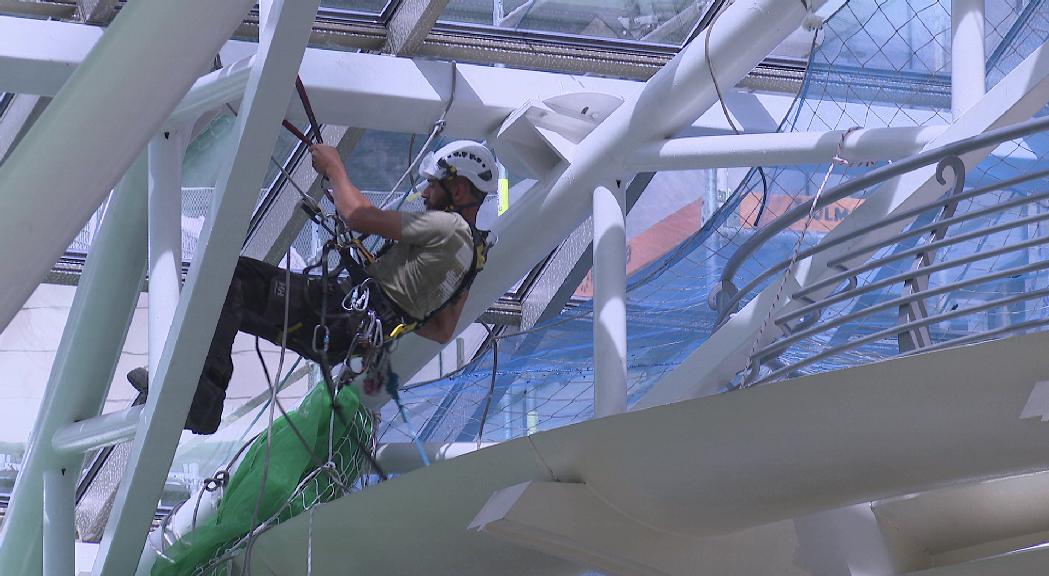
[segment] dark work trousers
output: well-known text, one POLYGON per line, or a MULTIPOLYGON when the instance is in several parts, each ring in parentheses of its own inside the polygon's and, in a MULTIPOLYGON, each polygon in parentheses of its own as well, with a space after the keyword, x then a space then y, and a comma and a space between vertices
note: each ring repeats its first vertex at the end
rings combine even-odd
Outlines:
POLYGON ((316 326, 320 324, 321 303, 325 300, 327 311, 325 322, 329 329, 327 358, 333 364, 343 361, 363 316, 347 314, 341 305, 345 293, 335 282, 326 283, 292 272, 289 286, 286 282, 286 271, 275 266, 242 256, 236 267, 214 334, 191 406, 186 428, 198 434, 213 434, 219 426, 226 392, 233 373, 232 348, 237 332, 246 332, 280 346, 287 300, 288 332, 286 342, 288 349, 312 361, 320 361, 320 356, 312 342, 316 326), (326 300, 323 293, 326 288, 328 292, 326 300))

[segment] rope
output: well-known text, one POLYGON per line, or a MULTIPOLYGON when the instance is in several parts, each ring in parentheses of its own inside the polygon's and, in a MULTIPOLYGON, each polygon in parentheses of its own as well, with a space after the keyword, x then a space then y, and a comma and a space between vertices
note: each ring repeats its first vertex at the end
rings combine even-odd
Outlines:
POLYGON ((860 127, 850 127, 842 136, 837 148, 837 152, 829 165, 821 184, 812 200, 802 231, 797 240, 790 260, 785 269, 768 312, 751 346, 748 356, 750 363, 748 372, 740 383, 739 388, 749 388, 757 377, 760 370, 761 362, 755 355, 765 331, 777 309, 777 305, 780 301, 789 275, 797 262, 804 241, 814 216, 816 207, 833 171, 835 165, 852 166, 850 162, 843 157, 843 149, 846 138, 860 127))

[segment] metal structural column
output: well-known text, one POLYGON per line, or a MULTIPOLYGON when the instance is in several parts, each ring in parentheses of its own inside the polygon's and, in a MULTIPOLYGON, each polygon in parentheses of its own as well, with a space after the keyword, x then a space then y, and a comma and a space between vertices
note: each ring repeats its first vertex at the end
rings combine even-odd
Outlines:
POLYGON ((150 392, 127 466, 94 566, 94 576, 121 576, 134 573, 184 424, 209 343, 216 324, 257 196, 243 191, 259 189, 284 116, 318 6, 319 0, 296 2, 277 0, 273 4, 260 32, 259 47, 235 127, 237 145, 232 159, 220 174, 210 212, 202 232, 192 268, 181 295, 172 327, 155 374, 151 374, 150 392))
POLYGON ((985 15, 985 0, 952 0, 951 6, 952 28, 951 51, 952 110, 955 119, 960 116, 984 96, 986 90, 985 15))
POLYGON ((17 477, 0 535, 0 574, 38 574, 42 572, 43 485, 45 473, 62 469, 81 470, 83 456, 57 453, 51 441, 57 431, 68 424, 97 416, 101 411, 136 304, 146 267, 146 157, 143 153, 116 189, 86 262, 54 362, 20 472, 17 477))
POLYGON ((180 131, 165 131, 151 139, 148 150, 149 162, 149 184, 148 221, 149 255, 148 366, 151 373, 156 373, 160 358, 179 300, 182 260, 181 245, 181 166, 184 153, 185 138, 180 131))
POLYGON ((594 400, 595 418, 626 412, 627 373, 626 356, 627 345, 626 304, 626 266, 625 195, 623 187, 618 185, 598 186, 593 191, 593 294, 594 400))

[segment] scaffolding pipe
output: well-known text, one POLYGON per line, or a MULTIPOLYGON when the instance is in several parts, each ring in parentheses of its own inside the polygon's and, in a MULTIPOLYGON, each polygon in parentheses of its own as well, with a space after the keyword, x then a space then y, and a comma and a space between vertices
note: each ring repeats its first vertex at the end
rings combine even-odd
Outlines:
POLYGON ((593 306, 594 416, 598 418, 626 412, 627 371, 626 358, 627 345, 626 302, 626 268, 625 195, 622 185, 597 186, 593 193, 593 306))
POLYGON ((952 26, 951 53, 951 88, 953 117, 957 118, 967 111, 983 97, 986 91, 985 13, 985 0, 952 0, 951 6, 952 26))
POLYGON ((947 126, 928 126, 862 129, 848 133, 844 130, 815 132, 727 135, 679 138, 643 145, 628 159, 630 170, 645 171, 688 170, 720 168, 817 164, 829 162, 840 153, 842 159, 852 162, 869 162, 901 159, 917 153, 946 130, 947 126))
POLYGON ((0 169, 0 222, 0 275, 5 287, 0 293, 0 330, 4 329, 39 283, 189 89, 205 63, 210 62, 253 4, 250 0, 215 2, 208 0, 188 0, 177 2, 132 2, 127 4, 0 169))

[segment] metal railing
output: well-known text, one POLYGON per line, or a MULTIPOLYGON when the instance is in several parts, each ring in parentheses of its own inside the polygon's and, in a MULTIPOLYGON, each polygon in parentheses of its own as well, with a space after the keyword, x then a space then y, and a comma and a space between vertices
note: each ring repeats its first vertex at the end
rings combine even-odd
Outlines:
POLYGON ((874 170, 795 207, 755 233, 733 254, 707 301, 723 321, 766 282, 788 271, 789 263, 847 247, 843 252, 824 259, 832 274, 787 292, 785 301, 772 308, 768 323, 770 340, 755 346, 740 385, 748 386, 802 373, 802 369, 823 362, 840 363, 849 355, 870 356, 870 360, 929 351, 1040 328, 1049 322, 1049 257, 1043 258, 1039 249, 1049 246, 1049 209, 1049 187, 1011 195, 1005 191, 1049 177, 1049 170, 1040 170, 965 191, 965 165, 959 156, 1049 129, 1049 118, 1040 118, 959 141, 874 170), (936 164, 936 181, 947 186, 944 195, 843 234, 828 235, 823 241, 761 271, 738 290, 733 282, 744 265, 766 242, 808 216, 813 208, 818 209, 907 173, 936 164), (885 238, 863 241, 865 236, 892 225, 910 226, 885 238), (944 176, 948 166, 955 176, 950 186, 944 176), (998 293, 1004 281, 1009 289, 998 293))

